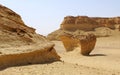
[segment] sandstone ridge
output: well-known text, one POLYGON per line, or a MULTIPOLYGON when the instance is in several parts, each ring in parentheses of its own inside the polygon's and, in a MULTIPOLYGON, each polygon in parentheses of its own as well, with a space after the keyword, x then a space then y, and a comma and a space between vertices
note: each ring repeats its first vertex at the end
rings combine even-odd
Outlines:
POLYGON ((120 31, 120 17, 113 17, 109 18, 105 17, 96 17, 80 16, 75 16, 77 17, 71 16, 66 16, 63 21, 60 25, 60 28, 59 29, 54 31, 49 34, 48 34, 47 38, 50 40, 60 40, 60 36, 64 34, 65 33, 69 33, 73 35, 83 35, 87 33, 91 33, 95 35, 97 37, 104 37, 111 36, 113 31, 115 30, 120 31))
POLYGON ((54 48, 54 44, 49 41, 43 36, 39 34, 36 33, 34 28, 28 26, 24 24, 24 23, 19 15, 10 9, 2 5, 0 5, 0 41, 0 69, 11 66, 15 66, 28 64, 43 63, 56 61, 60 60, 60 58, 57 54, 54 48))
POLYGON ((66 16, 61 24, 61 29, 72 31, 74 31, 78 29, 88 31, 96 29, 94 28, 103 27, 107 27, 113 29, 115 29, 115 25, 120 25, 120 17, 105 18, 99 17, 95 17, 81 16, 73 17, 75 16, 66 16))

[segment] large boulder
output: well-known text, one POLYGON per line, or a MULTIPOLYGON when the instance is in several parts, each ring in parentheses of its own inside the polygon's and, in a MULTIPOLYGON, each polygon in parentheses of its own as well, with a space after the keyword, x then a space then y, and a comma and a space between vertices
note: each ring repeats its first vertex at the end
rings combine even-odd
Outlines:
POLYGON ((66 51, 71 51, 75 49, 76 47, 80 47, 81 49, 81 54, 84 55, 89 55, 92 50, 94 49, 96 42, 96 36, 93 34, 89 34, 76 36, 69 34, 63 34, 65 35, 61 35, 60 38, 63 43, 63 44, 66 49, 66 51))
POLYGON ((73 51, 75 47, 78 47, 78 44, 79 40, 78 39, 73 37, 73 35, 69 34, 65 34, 60 36, 60 40, 62 41, 64 46, 67 52, 68 51, 73 51))
POLYGON ((25 25, 20 16, 13 11, 4 6, 0 5, 0 69, 3 68, 10 66, 21 65, 29 64, 40 63, 44 63, 56 61, 60 60, 60 57, 56 52, 54 48, 54 44, 49 41, 43 36, 39 34, 36 33, 34 28, 30 27, 29 27, 26 25, 25 25))
POLYGON ((81 46, 81 54, 85 55, 89 55, 92 50, 94 49, 96 42, 96 36, 93 34, 87 34, 89 35, 84 35, 80 36, 80 41, 79 42, 81 46))

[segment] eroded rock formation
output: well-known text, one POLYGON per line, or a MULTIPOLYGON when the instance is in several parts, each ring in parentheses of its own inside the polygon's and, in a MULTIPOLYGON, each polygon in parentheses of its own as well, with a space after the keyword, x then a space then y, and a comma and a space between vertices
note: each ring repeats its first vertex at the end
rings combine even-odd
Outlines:
POLYGON ((93 34, 89 34, 87 35, 83 35, 78 38, 80 38, 80 42, 79 40, 81 47, 81 54, 85 55, 89 55, 92 50, 94 49, 96 42, 96 36, 93 34))
POLYGON ((90 34, 84 35, 74 36, 70 34, 65 34, 60 36, 62 43, 63 41, 64 46, 66 49, 66 51, 70 51, 74 50, 75 47, 80 47, 81 49, 81 54, 84 55, 89 55, 92 50, 94 49, 96 42, 96 36, 94 34, 90 34))
POLYGON ((88 31, 96 29, 94 28, 103 27, 107 27, 113 29, 115 29, 115 25, 118 24, 120 24, 120 17, 107 18, 95 17, 81 16, 73 17, 75 16, 67 16, 67 18, 66 16, 61 24, 61 27, 60 28, 65 30, 74 31, 80 29, 81 30, 88 31))
POLYGON ((112 31, 116 29, 120 31, 120 17, 114 17, 108 18, 96 17, 80 16, 75 17, 73 16, 66 16, 61 24, 59 29, 49 34, 48 34, 47 38, 50 40, 60 40, 59 37, 65 33, 63 32, 71 33, 73 35, 79 35, 88 33, 92 33, 98 37, 103 37, 110 36, 112 31))
POLYGON ((76 37, 76 39, 72 36, 74 35, 69 34, 65 34, 60 36, 60 40, 63 42, 64 46, 66 49, 66 51, 70 51, 74 50, 75 47, 78 47, 78 43, 79 41, 76 37))
POLYGON ((20 16, 13 11, 4 6, 0 5, 0 69, 6 67, 10 66, 21 65, 37 63, 44 63, 49 62, 56 61, 60 60, 60 58, 57 54, 54 48, 54 44, 47 40, 44 36, 37 34, 36 33, 34 28, 29 27, 26 25, 25 25, 20 16))

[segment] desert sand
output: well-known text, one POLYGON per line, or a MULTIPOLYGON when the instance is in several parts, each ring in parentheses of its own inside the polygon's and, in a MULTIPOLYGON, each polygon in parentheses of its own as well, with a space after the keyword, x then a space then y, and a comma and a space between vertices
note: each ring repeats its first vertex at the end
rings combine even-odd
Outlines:
POLYGON ((120 32, 116 31, 112 32, 113 35, 108 37, 103 37, 97 38, 97 42, 95 48, 91 53, 90 56, 83 56, 80 54, 80 50, 79 48, 75 48, 75 50, 70 52, 66 52, 64 47, 61 41, 53 41, 55 44, 55 48, 57 51, 57 52, 61 57, 61 61, 53 62, 54 63, 38 64, 28 65, 22 66, 18 66, 10 67, 0 71, 0 75, 120 75, 120 32))

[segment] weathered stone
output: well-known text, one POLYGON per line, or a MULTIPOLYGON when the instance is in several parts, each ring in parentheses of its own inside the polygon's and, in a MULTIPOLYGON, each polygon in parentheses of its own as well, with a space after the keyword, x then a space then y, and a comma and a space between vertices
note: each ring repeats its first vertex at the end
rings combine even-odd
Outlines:
POLYGON ((90 17, 84 16, 78 16, 76 17, 68 16, 66 17, 65 17, 61 25, 61 29, 65 30, 74 31, 79 29, 82 30, 86 30, 86 31, 90 30, 94 30, 94 28, 100 27, 97 22, 92 19, 88 18, 90 17))
POLYGON ((87 34, 89 35, 83 35, 80 39, 81 50, 81 54, 85 55, 89 55, 90 53, 94 48, 96 43, 96 36, 92 34, 87 34))
POLYGON ((44 63, 56 61, 60 60, 60 56, 58 55, 57 54, 54 48, 54 44, 49 41, 43 36, 36 33, 34 28, 29 27, 24 24, 20 16, 11 10, 4 6, 0 5, 0 69, 11 66, 25 65, 27 64, 44 63))
POLYGON ((66 49, 66 51, 70 51, 74 50, 75 47, 79 47, 80 45, 81 50, 81 54, 84 55, 89 55, 92 50, 94 49, 96 42, 96 36, 94 34, 90 34, 84 35, 74 36, 70 34, 66 34, 61 36, 60 36, 62 43, 63 41, 64 46, 66 49))
POLYGON ((70 51, 74 50, 75 47, 78 47, 78 40, 73 38, 72 35, 68 34, 64 34, 66 35, 61 35, 60 38, 63 43, 65 48, 66 48, 66 51, 70 51))
POLYGON ((94 17, 80 16, 75 17, 71 16, 67 16, 67 18, 66 16, 61 24, 61 27, 60 28, 64 30, 74 31, 80 29, 81 30, 88 31, 96 29, 94 28, 103 27, 108 27, 112 29, 115 29, 115 26, 113 25, 120 24, 120 17, 106 18, 98 17, 94 17))

